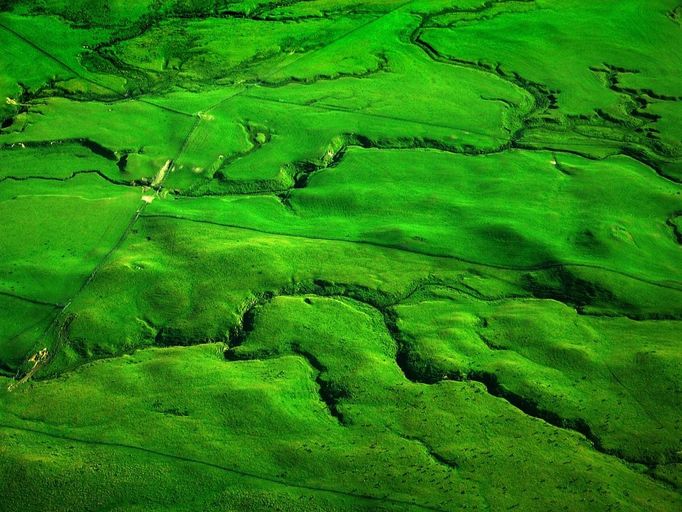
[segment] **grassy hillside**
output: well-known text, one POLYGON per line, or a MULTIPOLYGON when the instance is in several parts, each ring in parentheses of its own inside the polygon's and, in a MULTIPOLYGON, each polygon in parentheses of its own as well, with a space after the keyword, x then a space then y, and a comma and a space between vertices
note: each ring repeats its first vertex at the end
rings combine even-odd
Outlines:
POLYGON ((682 93, 682 7, 669 0, 414 0, 202 1, 19 0, 0 2, 0 403, 0 511, 245 511, 672 511, 682 509, 682 93))

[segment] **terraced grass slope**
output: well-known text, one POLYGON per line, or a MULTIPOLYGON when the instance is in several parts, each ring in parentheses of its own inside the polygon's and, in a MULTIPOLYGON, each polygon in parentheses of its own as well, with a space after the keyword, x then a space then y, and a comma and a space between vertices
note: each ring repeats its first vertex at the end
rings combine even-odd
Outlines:
POLYGON ((676 0, 306 0, 77 0, 0 0, 0 410, 0 510, 15 511, 289 511, 674 511, 682 509, 682 62, 682 8, 676 0))

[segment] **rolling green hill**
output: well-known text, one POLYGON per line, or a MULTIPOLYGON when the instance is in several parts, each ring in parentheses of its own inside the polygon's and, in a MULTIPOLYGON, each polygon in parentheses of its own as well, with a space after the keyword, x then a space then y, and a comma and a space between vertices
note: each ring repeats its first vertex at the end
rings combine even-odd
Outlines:
POLYGON ((0 511, 19 511, 595 511, 670 512, 682 509, 682 59, 682 6, 675 0, 247 0, 17 0, 0 2, 0 511))

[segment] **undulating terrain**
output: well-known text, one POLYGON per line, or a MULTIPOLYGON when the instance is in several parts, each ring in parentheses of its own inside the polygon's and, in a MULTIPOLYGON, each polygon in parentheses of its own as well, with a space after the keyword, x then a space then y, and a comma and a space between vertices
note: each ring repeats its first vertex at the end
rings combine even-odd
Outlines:
POLYGON ((680 511, 682 505, 682 4, 677 0, 1 0, 0 9, 0 511, 401 511, 680 511))

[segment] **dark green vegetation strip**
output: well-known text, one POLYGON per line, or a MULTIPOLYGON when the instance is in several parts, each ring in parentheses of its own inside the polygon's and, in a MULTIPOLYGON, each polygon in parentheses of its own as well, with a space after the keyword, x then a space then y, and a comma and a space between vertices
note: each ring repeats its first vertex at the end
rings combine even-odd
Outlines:
POLYGON ((680 7, 676 1, 491 0, 129 1, 0 1, 0 319, 0 495, 7 510, 675 510, 682 507, 682 356, 678 347, 682 332, 682 75, 680 7))

